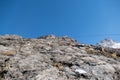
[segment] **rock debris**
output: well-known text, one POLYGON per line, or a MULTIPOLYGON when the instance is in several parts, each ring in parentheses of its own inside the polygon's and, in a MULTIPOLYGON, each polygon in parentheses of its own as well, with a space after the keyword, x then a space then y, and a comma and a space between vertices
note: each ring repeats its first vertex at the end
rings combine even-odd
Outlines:
POLYGON ((53 35, 49 35, 36 38, 37 39, 25 38, 20 37, 22 36, 14 35, 3 35, 5 36, 0 36, 0 80, 120 80, 120 51, 119 49, 107 48, 99 46, 92 45, 82 44, 73 39, 66 36, 61 37, 57 37, 53 35))

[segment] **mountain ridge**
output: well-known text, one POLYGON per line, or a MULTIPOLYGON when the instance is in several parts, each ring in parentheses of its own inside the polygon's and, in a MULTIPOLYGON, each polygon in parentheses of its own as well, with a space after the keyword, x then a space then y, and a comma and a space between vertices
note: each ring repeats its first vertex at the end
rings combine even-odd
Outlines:
POLYGON ((49 35, 36 38, 22 38, 21 36, 15 35, 8 35, 4 36, 0 36, 0 80, 119 80, 120 76, 120 53, 119 49, 110 48, 106 47, 98 46, 94 45, 82 44, 71 38, 66 36, 61 37, 57 37, 54 35, 49 35))
POLYGON ((120 43, 113 40, 109 38, 105 38, 105 39, 97 43, 98 46, 106 47, 113 48, 120 49, 120 43))

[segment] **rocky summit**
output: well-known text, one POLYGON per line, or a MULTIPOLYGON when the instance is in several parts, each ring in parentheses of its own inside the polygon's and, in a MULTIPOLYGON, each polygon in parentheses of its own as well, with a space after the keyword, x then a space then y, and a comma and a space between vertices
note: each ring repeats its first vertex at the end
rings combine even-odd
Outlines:
POLYGON ((73 39, 66 36, 62 37, 57 37, 53 35, 49 35, 40 37, 34 39, 28 38, 22 38, 21 36, 13 35, 3 35, 5 36, 0 36, 0 80, 120 80, 120 49, 111 48, 99 46, 92 45, 82 44, 73 39))

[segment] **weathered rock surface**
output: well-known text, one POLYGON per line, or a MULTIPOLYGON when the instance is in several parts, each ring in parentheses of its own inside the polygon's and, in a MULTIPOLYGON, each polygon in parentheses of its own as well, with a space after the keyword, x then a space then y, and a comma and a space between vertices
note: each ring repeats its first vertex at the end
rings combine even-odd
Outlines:
POLYGON ((120 56, 119 49, 104 48, 99 46, 87 45, 81 44, 77 42, 75 40, 68 37, 57 37, 53 35, 43 36, 44 37, 39 37, 36 39, 27 39, 20 37, 16 35, 8 35, 6 36, 1 36, 0 39, 0 80, 120 80, 120 56))

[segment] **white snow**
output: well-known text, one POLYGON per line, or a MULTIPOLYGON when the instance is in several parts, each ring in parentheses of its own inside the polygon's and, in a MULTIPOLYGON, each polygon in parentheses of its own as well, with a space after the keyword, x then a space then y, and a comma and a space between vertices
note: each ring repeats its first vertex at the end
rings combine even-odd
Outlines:
POLYGON ((115 48, 117 49, 120 48, 120 43, 118 42, 116 42, 111 39, 103 39, 105 40, 98 42, 100 43, 96 44, 104 47, 115 48))
POLYGON ((120 43, 115 43, 115 44, 110 47, 114 48, 120 48, 120 43))
POLYGON ((83 74, 88 73, 82 69, 76 69, 75 72, 81 74, 83 74))

